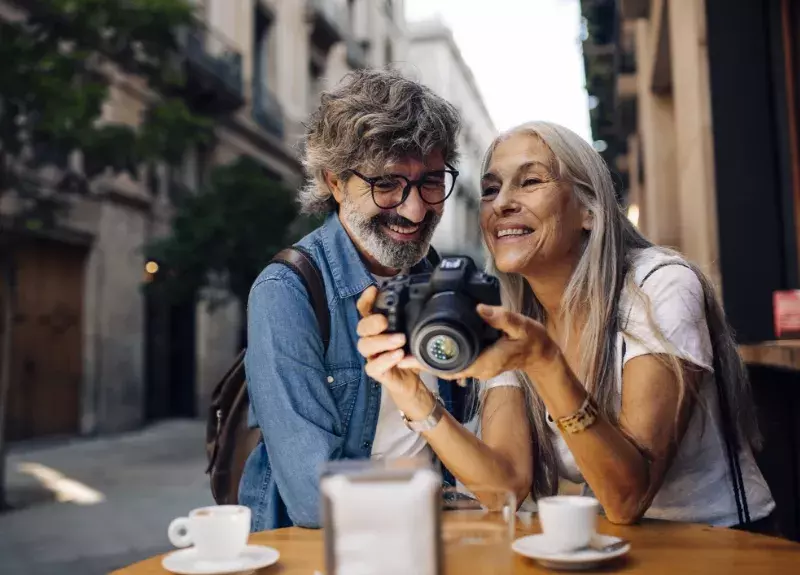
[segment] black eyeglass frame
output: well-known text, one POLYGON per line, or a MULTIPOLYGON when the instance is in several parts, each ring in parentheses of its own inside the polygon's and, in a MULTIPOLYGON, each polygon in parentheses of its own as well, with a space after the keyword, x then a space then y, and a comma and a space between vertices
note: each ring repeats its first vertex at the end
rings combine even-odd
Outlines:
POLYGON ((449 164, 445 163, 446 169, 442 170, 436 170, 424 173, 423 177, 417 180, 412 180, 407 177, 400 174, 388 174, 372 177, 366 176, 353 169, 348 170, 370 186, 370 193, 375 205, 381 209, 393 209, 401 205, 406 201, 410 194, 412 187, 417 187, 421 199, 428 205, 438 205, 445 202, 452 193, 456 186, 456 182, 459 175, 459 171, 449 164), (397 203, 388 207, 379 205, 375 198, 374 187, 377 182, 387 178, 400 178, 406 181, 400 201, 397 203), (442 200, 435 202, 430 202, 425 199, 420 188, 426 181, 429 175, 437 173, 451 174, 453 178, 451 189, 447 192, 442 200))

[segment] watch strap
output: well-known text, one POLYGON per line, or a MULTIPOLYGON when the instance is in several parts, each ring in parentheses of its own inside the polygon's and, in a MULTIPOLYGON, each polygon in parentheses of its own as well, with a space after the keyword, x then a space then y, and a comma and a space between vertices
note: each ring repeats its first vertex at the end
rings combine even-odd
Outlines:
POLYGON ((444 408, 439 397, 428 416, 421 420, 412 421, 408 419, 406 415, 401 411, 400 414, 406 426, 413 431, 420 433, 432 430, 440 421, 444 413, 444 408))

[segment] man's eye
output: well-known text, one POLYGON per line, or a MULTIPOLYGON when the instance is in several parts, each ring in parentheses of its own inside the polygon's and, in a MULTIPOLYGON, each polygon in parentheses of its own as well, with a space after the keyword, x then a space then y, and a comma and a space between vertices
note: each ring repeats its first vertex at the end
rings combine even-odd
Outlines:
POLYGON ((439 178, 431 178, 433 179, 428 179, 424 181, 422 185, 427 189, 441 189, 444 185, 444 180, 439 178))
POLYGON ((374 186, 374 190, 383 192, 392 191, 397 188, 398 185, 396 180, 392 179, 383 179, 375 181, 374 186))

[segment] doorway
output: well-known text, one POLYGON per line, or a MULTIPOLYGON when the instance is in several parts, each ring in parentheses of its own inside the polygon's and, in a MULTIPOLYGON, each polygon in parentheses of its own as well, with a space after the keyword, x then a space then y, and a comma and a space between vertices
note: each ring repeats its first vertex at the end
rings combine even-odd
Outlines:
MULTIPOLYGON (((83 306, 84 272, 87 251, 85 247, 39 238, 21 240, 15 251, 17 289, 12 331, 11 381, 8 398, 6 431, 9 441, 51 436, 76 435, 79 431, 81 382, 83 370, 83 306)), ((0 299, 8 296, 0 286, 0 299)), ((0 331, 0 338, 6 336, 0 331)))
POLYGON ((196 400, 196 303, 193 298, 180 303, 173 303, 148 290, 145 297, 146 323, 145 365, 146 381, 146 400, 145 411, 147 420, 151 421, 170 418, 193 418, 197 415, 196 400))

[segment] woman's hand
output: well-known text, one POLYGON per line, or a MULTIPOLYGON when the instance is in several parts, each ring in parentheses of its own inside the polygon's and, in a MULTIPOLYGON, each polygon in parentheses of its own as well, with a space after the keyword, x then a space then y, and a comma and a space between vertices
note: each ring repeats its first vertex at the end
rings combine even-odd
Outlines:
MULTIPOLYGON (((439 376, 445 379, 476 378, 484 381, 504 372, 521 369, 533 374, 558 354, 559 349, 542 324, 524 315, 507 310, 499 306, 489 306, 481 304, 477 308, 478 313, 488 324, 502 332, 501 338, 494 344, 483 351, 472 365, 460 373, 439 376)), ((411 360, 404 360, 399 364, 405 367, 414 365, 411 360)))
POLYGON ((371 312, 377 295, 377 287, 371 286, 364 291, 357 302, 357 307, 362 318, 357 325, 357 332, 359 339, 357 346, 359 353, 367 359, 365 370, 367 375, 382 384, 400 410, 411 420, 424 419, 433 410, 436 400, 419 377, 419 366, 413 363, 401 366, 406 356, 403 346, 407 343, 405 334, 400 333, 390 334, 384 333, 388 327, 388 321, 384 315, 371 312))

